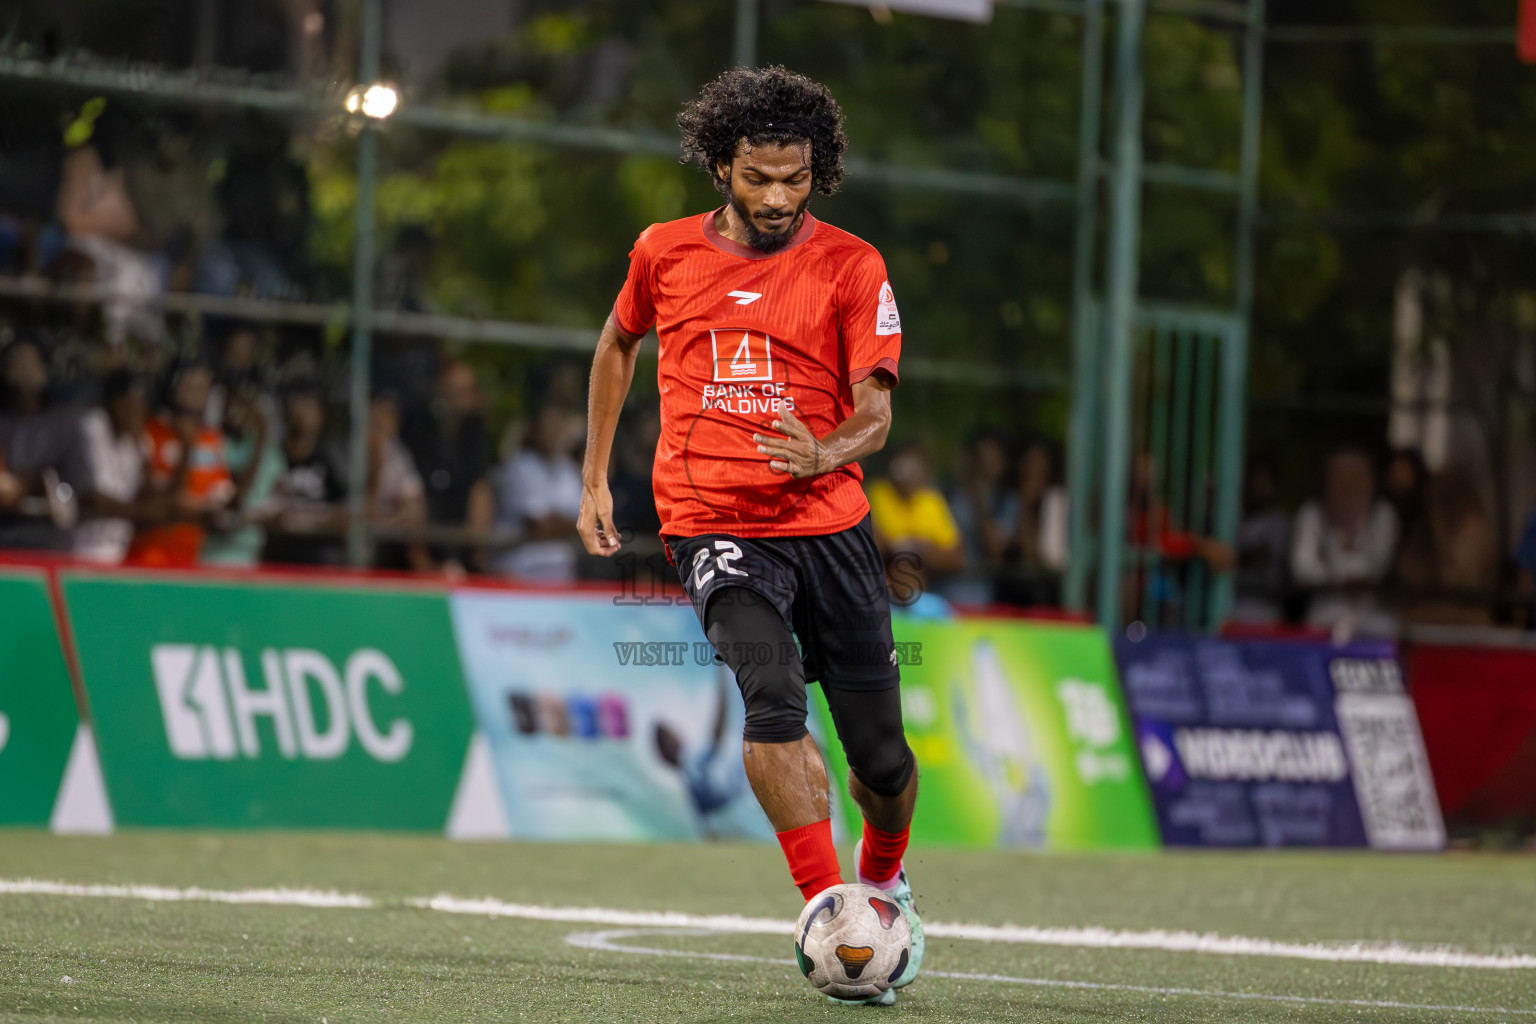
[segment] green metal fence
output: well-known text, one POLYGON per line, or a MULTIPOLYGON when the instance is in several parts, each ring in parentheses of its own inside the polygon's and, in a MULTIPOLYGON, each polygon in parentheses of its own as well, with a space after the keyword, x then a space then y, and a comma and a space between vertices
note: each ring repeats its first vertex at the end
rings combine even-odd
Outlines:
MULTIPOLYGON (((1109 167, 1109 226, 1102 301, 1092 298, 1092 263, 1080 249, 1070 464, 1071 552, 1066 591, 1069 607, 1087 608, 1090 580, 1097 584, 1093 603, 1100 623, 1117 627, 1130 613, 1161 621, 1163 584, 1168 578, 1156 549, 1142 543, 1146 525, 1133 519, 1164 508, 1178 530, 1194 525, 1229 545, 1235 538, 1239 505, 1246 388, 1247 323, 1252 299, 1252 230, 1256 214, 1262 87, 1264 2, 1193 5, 1205 16, 1219 15, 1231 23, 1242 58, 1243 108, 1239 173, 1234 176, 1207 169, 1150 167, 1143 162, 1142 32, 1145 7, 1142 0, 1123 0, 1117 5, 1114 46, 1113 137, 1109 167), (1142 189, 1148 181, 1237 195, 1238 207, 1233 307, 1176 309, 1148 306, 1139 289, 1142 189), (1137 455, 1151 459, 1157 468, 1137 506, 1128 504, 1137 455), (1138 402, 1136 380, 1145 382, 1145 396, 1138 402)), ((1179 624, 1200 628, 1218 620, 1229 598, 1229 583, 1196 558, 1188 564, 1179 624)))
POLYGON ((1241 448, 1241 437, 1231 433, 1230 417, 1242 415, 1243 388, 1232 384, 1225 369, 1239 356, 1240 334, 1235 317, 1143 307, 1135 329, 1135 383, 1132 479, 1141 488, 1128 507, 1133 518, 1130 556, 1140 575, 1138 590, 1130 595, 1126 615, 1151 625, 1204 629, 1220 620, 1226 598, 1223 575, 1212 572, 1199 550, 1212 541, 1231 542, 1215 519, 1219 510, 1235 502, 1235 475, 1222 470, 1231 448, 1241 448))

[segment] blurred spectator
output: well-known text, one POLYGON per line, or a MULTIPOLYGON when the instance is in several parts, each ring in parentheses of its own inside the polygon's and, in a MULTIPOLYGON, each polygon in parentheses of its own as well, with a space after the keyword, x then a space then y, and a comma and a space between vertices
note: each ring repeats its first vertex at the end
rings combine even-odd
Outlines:
POLYGON ((576 579, 577 557, 575 527, 582 494, 580 467, 570 452, 567 411, 552 403, 541 407, 531 421, 524 445, 496 473, 497 525, 522 538, 521 543, 494 558, 494 569, 516 578, 552 582, 570 582, 576 579))
POLYGON ((103 303, 107 342, 116 348, 132 336, 151 342, 158 341, 163 331, 163 319, 153 303, 162 291, 163 270, 156 258, 134 246, 140 234, 140 220, 127 188, 122 168, 109 168, 97 147, 87 143, 70 150, 64 160, 57 204, 58 219, 69 235, 68 248, 72 257, 61 262, 60 270, 65 277, 81 276, 100 285, 110 295, 103 303))
POLYGON ((1389 453, 1382 478, 1382 497, 1391 504, 1397 518, 1399 549, 1417 532, 1428 502, 1429 471, 1420 452, 1414 449, 1398 448, 1389 453))
MULTIPOLYGON (((367 492, 368 516, 375 526, 412 528, 424 525, 427 519, 424 485, 409 452, 399 438, 400 418, 397 402, 391 395, 377 395, 370 406, 369 473, 367 492)), ((434 566, 425 545, 417 541, 382 540, 376 547, 374 562, 377 567, 400 570, 428 571, 434 566)))
POLYGON ((1244 482, 1244 506, 1236 540, 1236 571, 1234 601, 1229 617, 1233 622, 1276 625, 1284 620, 1291 541, 1290 516, 1279 500, 1274 467, 1267 461, 1255 459, 1250 462, 1244 482))
POLYGON ((335 464, 322 448, 326 411, 318 390, 297 386, 284 399, 284 435, 281 447, 284 466, 273 491, 282 513, 270 528, 262 554, 262 562, 295 565, 340 565, 345 563, 345 547, 340 532, 345 523, 345 500, 347 489, 335 464))
POLYGON ((893 597, 900 603, 908 603, 927 590, 932 580, 962 570, 966 559, 958 528, 943 495, 931 486, 931 473, 921 446, 908 442, 894 448, 886 478, 873 480, 867 488, 873 526, 890 568, 893 597))
POLYGON ((208 169, 211 155, 199 151, 205 137, 188 114, 163 110, 141 121, 141 134, 124 162, 124 183, 138 221, 138 230, 131 243, 151 256, 159 268, 160 287, 183 292, 192 285, 204 244, 220 230, 208 169))
POLYGON ((3 452, 0 452, 0 511, 7 510, 15 507, 23 498, 25 491, 25 486, 20 477, 10 471, 6 462, 3 452))
POLYGON ((1524 603, 1524 618, 1521 624, 1528 629, 1536 629, 1536 587, 1536 509, 1532 509, 1527 515, 1520 537, 1512 554, 1512 558, 1517 575, 1516 585, 1520 600, 1524 603))
POLYGON ((1132 458, 1127 496, 1129 541, 1144 551, 1155 552, 1160 558, 1170 561, 1184 561, 1192 558, 1204 560, 1219 570, 1230 568, 1233 558, 1232 550, 1221 541, 1199 535, 1173 522, 1157 482, 1158 468, 1151 454, 1140 450, 1132 458))
MULTIPOLYGON (((1148 451, 1138 451, 1131 462, 1127 496, 1127 538, 1136 568, 1124 578, 1122 597, 1126 609, 1136 609, 1137 618, 1147 617, 1150 625, 1160 625, 1144 602, 1155 602, 1159 616, 1179 622, 1191 593, 1189 570, 1198 562, 1218 573, 1230 570, 1235 559, 1231 545, 1188 529, 1184 523, 1175 523, 1161 489, 1157 464, 1148 451)), ((1195 494, 1191 500, 1208 501, 1205 494, 1195 494)))
POLYGON ((1331 454, 1325 465, 1322 497, 1305 503, 1297 514, 1291 550, 1291 574, 1296 585, 1311 590, 1306 622, 1322 628, 1377 635, 1390 634, 1396 625, 1392 616, 1384 610, 1375 592, 1390 572, 1398 540, 1397 517, 1390 503, 1377 497, 1371 459, 1359 449, 1343 448, 1331 454))
MULTIPOLYGON (((487 475, 490 465, 489 435, 481 411, 482 401, 473 370, 462 361, 452 360, 441 365, 436 384, 434 398, 428 410, 409 419, 402 436, 426 488, 428 518, 431 525, 464 528, 478 533, 489 530, 494 516, 494 499, 487 475)), ((480 567, 482 553, 461 544, 432 547, 433 561, 452 573, 480 567)))
POLYGON ((228 154, 218 196, 225 224, 222 238, 211 244, 199 268, 198 290, 224 295, 247 294, 257 298, 302 299, 305 283, 312 275, 308 245, 311 227, 311 204, 307 169, 290 152, 286 127, 253 113, 246 118, 241 135, 228 154))
POLYGON ((139 219, 127 189, 123 169, 109 167, 97 146, 87 143, 71 149, 63 160, 57 200, 57 216, 64 227, 75 239, 98 239, 126 247, 139 235, 139 219))
POLYGON ((1498 557, 1493 527, 1476 480, 1464 469, 1452 466, 1431 478, 1426 489, 1427 503, 1412 532, 1404 540, 1397 564, 1396 578, 1403 601, 1402 616, 1405 622, 1443 625, 1490 626, 1498 578, 1498 557))
POLYGON ((90 491, 91 473, 77 411, 66 407, 49 407, 44 403, 51 379, 44 351, 31 340, 19 340, 0 353, 0 459, 6 476, 0 483, 0 547, 67 550, 73 545, 69 532, 75 511, 74 495, 90 491))
POLYGON ((408 424, 414 415, 429 405, 432 399, 439 360, 435 339, 423 336, 386 333, 379 336, 375 350, 373 379, 377 388, 394 396, 403 424, 408 424))
POLYGON ((120 564, 126 557, 141 509, 139 500, 144 481, 144 435, 148 404, 143 381, 128 369, 118 369, 104 379, 100 407, 87 411, 81 422, 86 454, 91 470, 91 487, 82 500, 85 513, 75 532, 74 552, 80 559, 105 564, 120 564))
POLYGON ((435 240, 430 229, 418 224, 405 224, 399 228, 381 256, 377 276, 376 299, 381 307, 416 312, 430 312, 435 308, 428 294, 434 261, 435 240))
POLYGON ((229 506, 235 495, 234 483, 230 475, 221 432, 203 423, 213 376, 207 366, 191 360, 173 368, 167 387, 163 410, 145 426, 148 487, 160 524, 139 530, 130 548, 127 560, 144 566, 189 567, 197 563, 206 535, 205 526, 209 519, 229 506))
POLYGON ((235 394, 244 394, 254 399, 265 424, 273 419, 276 411, 266 390, 262 372, 262 340, 255 327, 247 323, 237 322, 226 326, 219 338, 214 386, 211 390, 206 417, 209 425, 223 425, 226 421, 226 408, 235 394))
POLYGON ((1017 522, 1017 490, 1008 485, 1011 458, 1007 441, 1000 432, 987 431, 978 435, 963 452, 960 482, 950 491, 948 502, 964 545, 967 570, 947 583, 945 593, 950 600, 964 604, 985 604, 994 601, 994 577, 1017 522))
POLYGON ((613 515, 615 524, 621 532, 631 531, 636 542, 655 541, 659 537, 660 521, 655 505, 652 479, 661 426, 658 402, 654 400, 636 400, 626 412, 615 440, 615 454, 610 471, 610 491, 613 497, 613 515))
POLYGON ((234 496, 225 530, 209 534, 201 554, 202 563, 251 568, 259 563, 266 538, 264 524, 276 513, 275 487, 287 466, 273 439, 274 434, 266 408, 269 399, 251 379, 236 380, 227 366, 221 366, 221 425, 229 470, 234 484, 234 496))
POLYGON ((1002 602, 1025 606, 1055 606, 1061 603, 1060 574, 1065 570, 1067 549, 1067 495, 1059 480, 1058 461, 1050 445, 1043 440, 1037 439, 1028 444, 1019 456, 1012 528, 1003 552, 1003 568, 998 578, 997 599, 1002 602))
POLYGON ((529 407, 555 406, 562 414, 561 438, 560 443, 563 450, 579 454, 586 441, 586 368, 576 361, 561 357, 536 367, 529 377, 529 407))
POLYGON ((1052 475, 1053 482, 1042 497, 1039 518, 1040 533, 1039 554, 1041 565, 1059 578, 1065 574, 1069 560, 1070 542, 1069 493, 1064 479, 1059 468, 1053 468, 1052 475))
POLYGON ((57 102, 36 95, 8 102, 0 122, 0 273, 38 273, 44 258, 42 241, 45 226, 56 220, 57 189, 62 176, 63 140, 59 127, 57 102))

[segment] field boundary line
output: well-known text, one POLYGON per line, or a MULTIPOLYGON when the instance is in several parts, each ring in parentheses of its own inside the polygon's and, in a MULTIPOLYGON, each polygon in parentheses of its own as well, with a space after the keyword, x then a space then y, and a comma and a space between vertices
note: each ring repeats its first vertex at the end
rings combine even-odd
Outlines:
MULTIPOLYGON (((1418 1004, 1387 1000, 1315 997, 1266 993, 1257 993, 1059 979, 1030 978, 988 973, 952 972, 925 970, 922 977, 970 981, 979 981, 1037 987, 1279 1003, 1407 1010, 1444 1013, 1449 1012, 1503 1015, 1536 1016, 1536 1010, 1441 1004, 1418 1004)), ((568 945, 595 951, 684 958, 760 963, 797 968, 795 960, 738 954, 620 945, 613 940, 653 935, 716 934, 710 929, 655 930, 639 929, 616 929, 597 932, 574 933, 565 937, 568 945)))
MULTIPOLYGON (((1120 930, 1097 927, 1052 928, 958 924, 924 921, 925 934, 930 937, 987 942, 1081 948, 1118 949, 1245 957, 1300 959, 1327 962, 1480 969, 1536 969, 1536 956, 1517 954, 1477 954, 1443 947, 1426 949, 1396 943, 1377 945, 1358 943, 1340 944, 1284 942, 1260 938, 1165 930, 1120 930)), ((537 906, 495 900, 438 896, 412 904, 448 913, 638 927, 701 928, 716 931, 767 934, 791 934, 794 923, 786 920, 664 912, 537 906)))
POLYGON ((329 891, 283 888, 262 888, 226 890, 191 887, 182 888, 141 884, 83 884, 31 879, 0 879, 0 895, 49 895, 71 897, 137 899, 155 902, 190 902, 307 907, 329 909, 372 909, 379 904, 367 896, 329 891))
MULTIPOLYGON (((564 907, 516 903, 490 898, 470 899, 446 895, 402 900, 375 899, 364 895, 307 889, 265 888, 230 890, 131 884, 83 884, 31 879, 0 879, 0 895, 37 895, 304 907, 327 909, 371 909, 399 905, 443 913, 565 923, 647 928, 699 928, 720 932, 788 935, 793 927, 792 921, 731 915, 705 915, 674 911, 641 911, 594 907, 564 907)), ((924 922, 929 937, 996 943, 1306 960, 1310 961, 1467 969, 1520 970, 1536 969, 1536 955, 1472 953, 1447 947, 1424 948, 1400 944, 1289 942, 1250 937, 1165 930, 1121 930, 1098 927, 1057 927, 999 926, 924 922)))

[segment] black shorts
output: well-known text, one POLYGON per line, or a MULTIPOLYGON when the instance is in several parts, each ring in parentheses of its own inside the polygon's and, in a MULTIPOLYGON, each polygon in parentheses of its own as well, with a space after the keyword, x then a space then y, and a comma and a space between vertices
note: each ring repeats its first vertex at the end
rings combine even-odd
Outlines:
POLYGON ((858 525, 834 534, 795 537, 743 538, 721 533, 663 538, 702 625, 709 600, 733 587, 748 587, 773 605, 798 640, 806 681, 850 689, 884 689, 899 683, 883 561, 873 537, 868 514, 858 525))

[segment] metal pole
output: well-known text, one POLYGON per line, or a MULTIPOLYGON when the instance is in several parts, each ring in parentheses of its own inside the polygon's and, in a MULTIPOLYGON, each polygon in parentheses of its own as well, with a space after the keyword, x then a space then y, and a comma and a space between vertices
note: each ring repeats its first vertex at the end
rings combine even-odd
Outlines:
POLYGON ((1142 153, 1141 132, 1143 97, 1140 54, 1145 11, 1144 0, 1122 0, 1117 13, 1115 71, 1116 118, 1113 185, 1110 202, 1111 222, 1106 289, 1106 351, 1103 370, 1104 436, 1101 491, 1102 501, 1097 603, 1099 624, 1114 630, 1120 625, 1122 564, 1125 550, 1127 479, 1129 459, 1131 356, 1139 271, 1139 233, 1142 153))
MULTIPOLYGON (((1243 88, 1244 111, 1241 144, 1241 188, 1234 262, 1235 299, 1234 324, 1227 338, 1222 368, 1215 520, 1215 537, 1229 544, 1235 542, 1240 517, 1247 403, 1248 348, 1253 297, 1253 229, 1257 208, 1257 174, 1261 151, 1265 1, 1250 0, 1244 41, 1243 88)), ((1209 621, 1213 626, 1227 614, 1232 598, 1233 582, 1230 574, 1220 574, 1213 583, 1209 621)))
MULTIPOLYGON (((1211 528, 1210 498, 1213 493, 1213 479, 1219 471, 1220 454, 1211 454, 1220 441, 1213 436, 1220 428, 1221 415, 1215 396, 1216 366, 1229 346, 1233 328, 1230 322, 1226 327, 1209 335, 1199 335, 1194 397, 1195 418, 1191 454, 1193 499, 1187 529, 1196 536, 1208 536, 1211 528)), ((1207 583, 1214 578, 1203 561, 1196 560, 1191 570, 1189 603, 1193 613, 1188 617, 1196 629, 1210 625, 1210 610, 1215 599, 1214 585, 1207 594, 1207 583)))
POLYGON ((758 29, 759 15, 759 0, 737 0, 736 8, 733 62, 736 66, 753 67, 757 62, 758 29))
MULTIPOLYGON (((347 543, 349 564, 360 567, 368 563, 368 548, 366 496, 369 461, 368 441, 371 382, 372 326, 375 229, 374 191, 377 168, 377 127, 365 117, 358 146, 352 309, 353 325, 351 353, 348 520, 347 543)), ((381 24, 380 0, 361 0, 362 26, 358 79, 363 88, 377 80, 380 66, 381 24)))
MULTIPOLYGON (((1191 502, 1204 499, 1191 479, 1199 475, 1199 470, 1190 471, 1190 444, 1191 422, 1195 415, 1191 401, 1192 380, 1195 350, 1202 342, 1199 330, 1187 329, 1176 333, 1176 351, 1172 390, 1173 415, 1169 453, 1168 478, 1170 482, 1165 506, 1170 526, 1176 530, 1188 530, 1190 517, 1188 511, 1191 502)), ((1200 581, 1197 565, 1190 565, 1184 571, 1186 585, 1182 611, 1183 627, 1190 628, 1194 605, 1194 593, 1200 581)))
MULTIPOLYGON (((1152 331, 1148 353, 1149 375, 1148 401, 1150 417, 1147 448, 1152 460, 1147 510, 1158 515, 1169 515, 1170 494, 1176 485, 1170 471, 1169 443, 1173 362, 1174 353, 1184 335, 1180 329, 1157 328, 1152 331)), ((1155 519, 1149 527, 1144 549, 1132 552, 1145 576, 1141 609, 1137 617, 1154 627, 1161 624, 1163 594, 1159 584, 1164 568, 1160 549, 1152 532, 1162 527, 1155 519)), ((1176 529, 1183 525, 1170 517, 1169 525, 1176 529)))
POLYGON ((1092 289, 1097 229, 1097 195, 1102 96, 1103 0, 1088 0, 1083 10, 1079 125, 1078 129, 1076 234, 1074 243, 1073 360, 1067 477, 1069 492, 1069 556, 1064 587, 1065 606, 1077 612, 1086 608, 1087 583, 1093 562, 1090 516, 1093 501, 1094 427, 1097 417, 1097 376, 1101 333, 1092 289))

